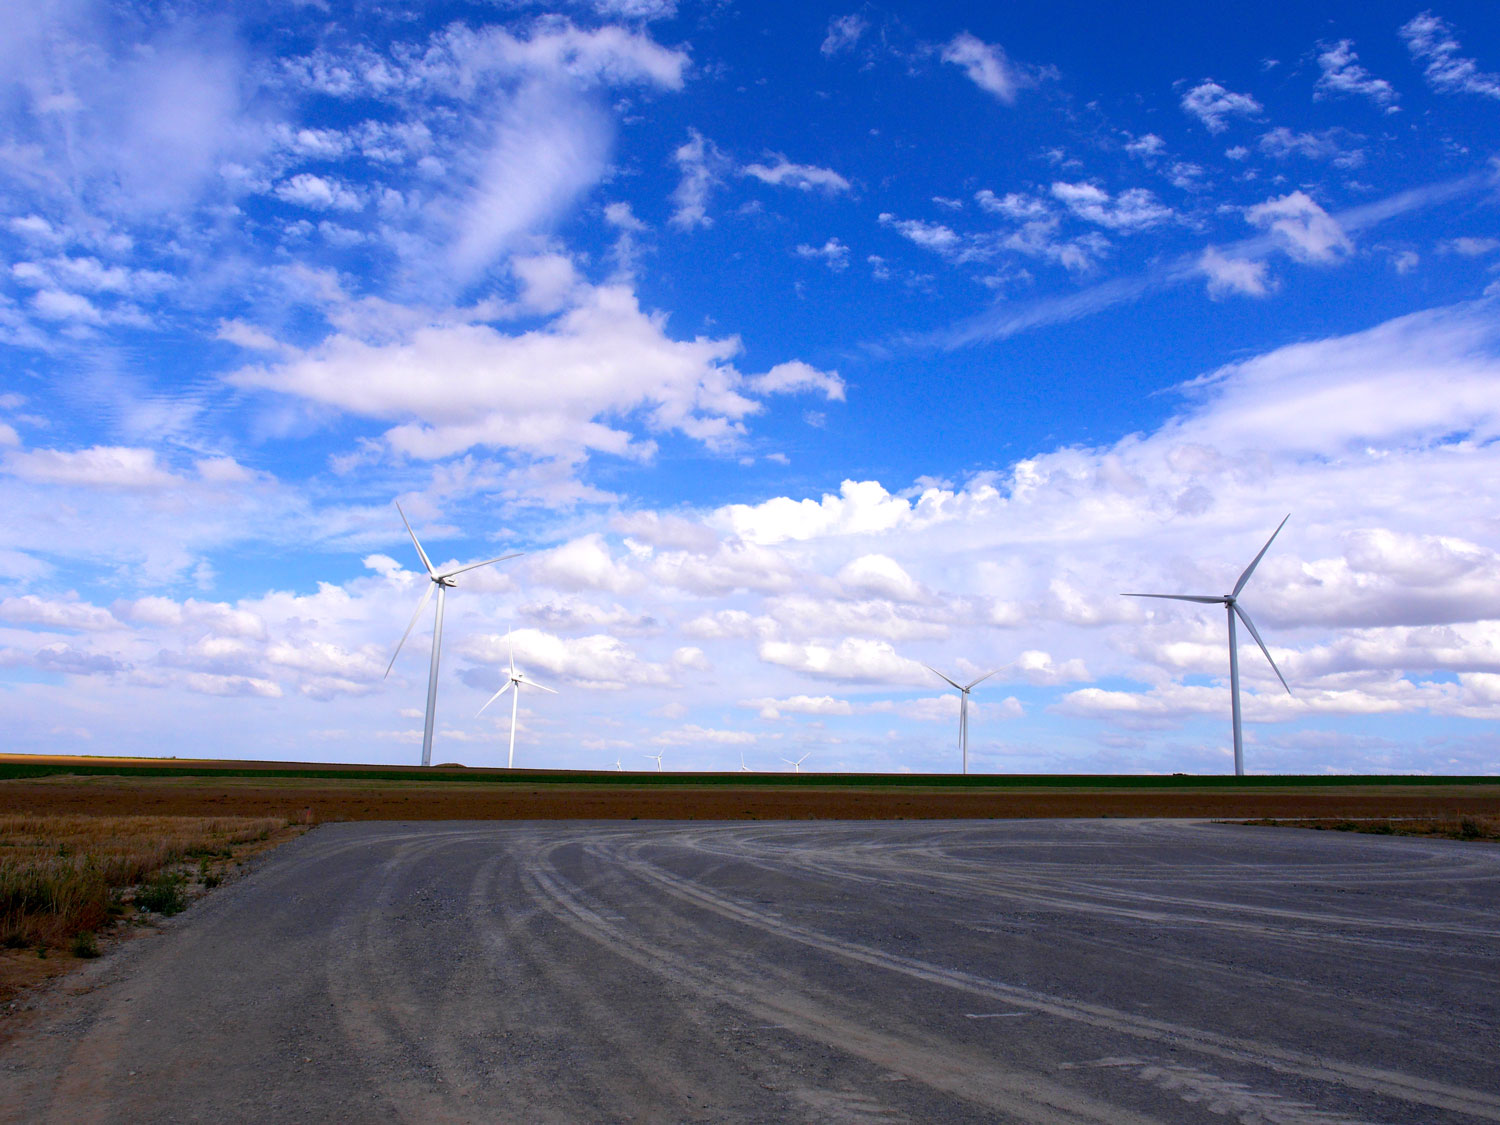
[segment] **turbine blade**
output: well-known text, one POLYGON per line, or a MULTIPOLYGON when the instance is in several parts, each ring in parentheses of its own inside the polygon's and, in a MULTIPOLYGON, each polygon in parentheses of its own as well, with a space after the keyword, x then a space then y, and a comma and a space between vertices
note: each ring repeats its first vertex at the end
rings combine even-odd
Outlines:
POLYGON ((514 552, 509 554, 456 568, 445 572, 437 577, 442 578, 448 578, 464 572, 495 563, 508 560, 524 554, 524 552, 514 552))
POLYGON ((950 678, 930 666, 924 664, 923 666, 948 683, 956 689, 961 691, 965 690, 960 685, 950 678))
POLYGON ((1289 695, 1293 694, 1276 665, 1249 616, 1236 602, 1232 608, 1245 625, 1258 645, 1289 695))
POLYGON ((1290 517, 1290 512, 1281 522, 1261 550, 1250 563, 1240 577, 1233 589, 1232 594, 1237 597, 1247 583, 1250 577, 1280 531, 1290 517))
POLYGON ((429 576, 436 577, 429 559, 417 538, 397 500, 396 505, 410 536, 429 576))
POLYGON ((546 692, 554 694, 558 694, 558 690, 542 685, 529 677, 524 681, 527 686, 537 688, 546 692))
POLYGON ((1222 596, 1173 595, 1163 594, 1125 593, 1120 596, 1124 596, 1176 600, 1206 604, 1224 604, 1226 599, 1222 596))
POLYGON ((512 629, 508 627, 507 634, 509 657, 510 673, 513 680, 515 676, 514 652, 512 629))
POLYGON ((497 692, 492 695, 480 709, 476 713, 476 717, 484 711, 490 704, 494 702, 512 686, 511 682, 507 681, 497 692))
POLYGON ((961 689, 965 692, 972 690, 976 686, 997 673, 1001 669, 995 669, 970 682, 965 688, 961 689))
POLYGON ((430 581, 427 589, 396 648, 386 670, 384 678, 388 676, 396 658, 410 633, 421 615, 436 588, 436 584, 430 581))

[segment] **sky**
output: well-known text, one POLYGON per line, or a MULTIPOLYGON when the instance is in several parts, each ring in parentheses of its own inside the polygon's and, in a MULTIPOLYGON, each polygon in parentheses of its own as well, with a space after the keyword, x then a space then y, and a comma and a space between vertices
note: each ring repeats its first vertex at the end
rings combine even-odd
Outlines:
POLYGON ((433 761, 504 764, 509 702, 476 714, 515 664, 558 694, 522 693, 517 766, 661 769, 957 771, 957 695, 925 666, 971 681, 970 768, 979 772, 1230 772, 1227 626, 1219 606, 1122 598, 1124 592, 1225 594, 1284 516, 1290 516, 1241 598, 1291 690, 1240 630, 1248 771, 1500 773, 1500 11, 1491 3, 1321 3, 1258 13, 1196 3, 838 4, 607 0, 566 3, 229 3, 45 0, 10 11, 0 33, 0 670, 6 751, 383 763, 419 761, 431 631, 430 608, 385 670, 428 583, 396 502, 440 571, 518 550, 522 557, 464 573, 448 597, 433 761))

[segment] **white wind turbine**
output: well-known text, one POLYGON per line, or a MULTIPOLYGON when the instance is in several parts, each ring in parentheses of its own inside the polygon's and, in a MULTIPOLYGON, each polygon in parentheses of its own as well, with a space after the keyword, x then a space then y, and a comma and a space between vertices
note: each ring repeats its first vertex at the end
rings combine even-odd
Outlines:
POLYGON ((645 757, 656 762, 656 772, 662 772, 662 763, 663 753, 658 753, 654 755, 646 754, 645 757))
POLYGON ((967 775, 967 718, 969 695, 973 688, 995 674, 999 668, 985 674, 963 686, 951 678, 931 667, 924 664, 926 668, 960 692, 961 698, 959 732, 959 742, 962 760, 962 772, 967 775))
POLYGON ((740 772, 754 772, 745 762, 743 749, 740 752, 741 761, 740 772))
POLYGON ((795 761, 783 758, 779 759, 788 764, 793 765, 795 773, 800 773, 800 765, 810 756, 811 752, 810 750, 801 757, 795 761))
POLYGON ((617 772, 623 771, 623 767, 621 757, 618 753, 617 756, 616 768, 617 772))
POLYGON ((509 629, 507 635, 509 647, 509 670, 507 682, 479 709, 475 717, 508 690, 514 688, 510 729, 509 750, 507 768, 513 768, 514 749, 518 703, 521 686, 533 687, 556 695, 556 690, 545 686, 526 676, 525 672, 519 672, 515 669, 513 643, 509 629))
POLYGON ((1238 598, 1262 558, 1289 518, 1290 513, 1281 522, 1261 550, 1241 574, 1231 593, 1217 596, 1163 594, 1126 594, 1125 596, 1158 598, 1208 604, 1223 604, 1227 609, 1234 762, 1236 776, 1244 775, 1238 660, 1235 617, 1239 617, 1249 631, 1289 695, 1290 689, 1271 656, 1249 616, 1238 603, 1238 598))
POLYGON ((430 766, 435 716, 435 709, 446 589, 456 586, 454 577, 464 572, 516 557, 523 552, 517 552, 452 569, 441 573, 436 572, 398 503, 395 503, 431 582, 398 644, 385 673, 387 678, 397 656, 435 589, 437 593, 435 624, 432 644, 421 765, 430 766))

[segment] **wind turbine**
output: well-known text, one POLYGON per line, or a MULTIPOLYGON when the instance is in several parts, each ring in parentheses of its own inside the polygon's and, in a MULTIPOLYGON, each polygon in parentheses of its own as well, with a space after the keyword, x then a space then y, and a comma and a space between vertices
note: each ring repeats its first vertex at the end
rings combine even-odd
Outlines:
POLYGON ((741 761, 740 772, 754 772, 751 768, 746 765, 744 758, 744 753, 742 749, 740 752, 741 761))
POLYGON ((1241 574, 1231 593, 1217 596, 1162 594, 1126 594, 1125 596, 1158 598, 1206 604, 1221 604, 1226 607, 1228 634, 1234 761, 1236 776, 1244 775, 1241 713, 1235 617, 1239 617, 1249 631, 1289 695, 1290 689, 1271 656, 1249 616, 1238 602, 1238 598, 1262 558, 1289 518, 1289 513, 1281 522, 1261 550, 1241 574))
POLYGON ((644 757, 655 761, 657 766, 656 772, 661 772, 662 768, 662 761, 663 753, 660 753, 653 755, 648 754, 644 757))
POLYGON ((795 761, 783 758, 781 760, 794 766, 794 772, 800 773, 800 766, 812 752, 810 750, 801 757, 795 761))
POLYGON ((960 692, 961 697, 959 733, 959 741, 962 758, 962 772, 967 775, 967 713, 970 693, 974 687, 995 674, 999 669, 984 674, 966 685, 962 685, 944 674, 931 667, 923 664, 931 671, 960 692))
POLYGON ((617 759, 616 768, 617 772, 623 771, 623 767, 621 759, 621 755, 617 754, 617 759))
POLYGON ((507 682, 480 708, 476 715, 480 714, 506 691, 514 687, 507 768, 513 768, 514 748, 518 704, 520 687, 524 684, 556 695, 556 689, 549 688, 527 677, 525 673, 515 670, 513 643, 509 629, 507 635, 509 647, 509 673, 507 682))
POLYGON ((410 621, 388 665, 385 676, 388 676, 396 658, 435 589, 437 593, 437 604, 431 654, 423 740, 422 767, 430 766, 432 746, 445 598, 446 590, 457 585, 452 579, 458 574, 519 556, 523 552, 517 552, 452 569, 441 573, 435 572, 428 557, 414 533, 398 502, 395 503, 431 582, 410 621))

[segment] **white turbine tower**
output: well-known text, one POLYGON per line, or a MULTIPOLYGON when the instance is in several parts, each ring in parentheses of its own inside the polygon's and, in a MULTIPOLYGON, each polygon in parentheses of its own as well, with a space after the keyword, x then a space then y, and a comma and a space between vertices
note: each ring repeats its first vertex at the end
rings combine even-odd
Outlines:
POLYGON ((745 763, 743 750, 741 750, 740 755, 741 759, 740 772, 755 772, 745 763))
POLYGON ((617 758, 616 767, 617 772, 623 771, 623 767, 621 759, 621 755, 617 754, 617 758))
POLYGON ((662 772, 662 763, 663 753, 659 753, 654 755, 646 754, 645 757, 656 762, 656 772, 662 772))
POLYGON ((1239 617, 1249 631, 1289 695, 1290 689, 1271 656, 1249 616, 1238 602, 1238 598, 1262 558, 1289 518, 1289 513, 1281 522, 1261 550, 1241 574, 1231 593, 1217 596, 1162 594, 1126 594, 1125 596, 1157 598, 1207 604, 1223 604, 1227 613, 1234 762, 1236 776, 1244 775, 1239 677, 1235 617, 1239 617))
POLYGON ((456 586, 453 577, 464 572, 517 557, 522 551, 455 568, 441 573, 435 572, 429 559, 397 502, 397 508, 431 582, 398 644, 385 673, 387 678, 397 656, 435 589, 437 593, 436 615, 431 653, 421 765, 430 766, 435 716, 435 709, 446 589, 456 586))
POLYGON ((514 688, 510 729, 509 752, 507 768, 513 768, 514 749, 519 695, 521 686, 533 687, 553 694, 557 694, 556 689, 549 688, 527 677, 525 673, 515 670, 513 643, 509 630, 507 636, 509 647, 509 672, 507 681, 479 710, 475 717, 508 690, 514 688))
POLYGON ((962 772, 967 775, 967 717, 969 694, 973 688, 995 674, 999 669, 984 674, 966 685, 962 685, 930 666, 923 666, 960 692, 961 698, 959 732, 959 742, 962 760, 962 772))
POLYGON ((783 758, 779 759, 788 764, 793 765, 795 773, 800 773, 800 765, 810 756, 811 752, 810 750, 801 757, 795 761, 783 758))

